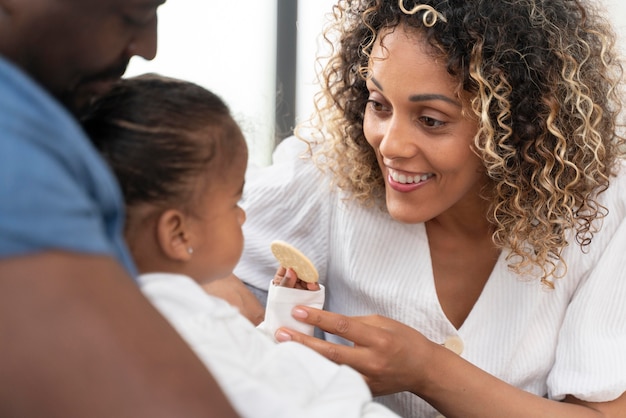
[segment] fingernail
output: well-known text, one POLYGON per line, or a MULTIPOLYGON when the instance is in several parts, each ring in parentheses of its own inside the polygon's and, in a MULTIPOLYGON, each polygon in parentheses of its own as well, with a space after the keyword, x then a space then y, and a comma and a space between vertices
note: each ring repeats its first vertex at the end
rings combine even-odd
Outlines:
POLYGON ((308 317, 308 312, 303 309, 297 307, 292 310, 292 315, 295 319, 296 318, 304 319, 308 317))
POLYGON ((285 277, 286 278, 290 279, 294 278, 294 276, 295 272, 290 268, 286 270, 285 277))
POLYGON ((276 340, 280 342, 291 341, 291 335, 286 332, 279 330, 275 333, 275 336, 276 340))

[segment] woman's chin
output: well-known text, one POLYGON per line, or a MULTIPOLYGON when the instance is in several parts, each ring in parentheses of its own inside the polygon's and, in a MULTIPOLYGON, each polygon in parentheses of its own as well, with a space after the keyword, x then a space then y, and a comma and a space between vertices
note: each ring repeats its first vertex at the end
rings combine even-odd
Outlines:
POLYGON ((402 223, 409 224, 413 224, 422 223, 428 220, 423 214, 416 212, 415 207, 407 207, 407 205, 395 205, 387 201, 387 209, 391 217, 395 220, 402 223))

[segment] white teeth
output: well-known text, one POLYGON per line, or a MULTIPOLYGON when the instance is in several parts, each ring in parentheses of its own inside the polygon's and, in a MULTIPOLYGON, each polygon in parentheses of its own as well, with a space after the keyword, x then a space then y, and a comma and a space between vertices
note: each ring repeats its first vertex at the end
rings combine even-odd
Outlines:
POLYGON ((392 178, 395 181, 402 184, 409 184, 422 182, 427 180, 433 176, 433 174, 425 174, 412 176, 408 176, 404 174, 400 174, 394 170, 389 170, 392 178))

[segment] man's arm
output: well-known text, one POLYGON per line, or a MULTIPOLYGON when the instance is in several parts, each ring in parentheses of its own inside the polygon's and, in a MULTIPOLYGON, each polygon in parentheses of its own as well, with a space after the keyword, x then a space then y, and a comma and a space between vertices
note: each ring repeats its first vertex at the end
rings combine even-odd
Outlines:
POLYGON ((173 329, 150 304, 120 265, 111 258, 60 252, 47 252, 37 255, 0 260, 0 341, 2 356, 0 360, 0 416, 99 417, 236 417, 235 413, 209 372, 173 329))

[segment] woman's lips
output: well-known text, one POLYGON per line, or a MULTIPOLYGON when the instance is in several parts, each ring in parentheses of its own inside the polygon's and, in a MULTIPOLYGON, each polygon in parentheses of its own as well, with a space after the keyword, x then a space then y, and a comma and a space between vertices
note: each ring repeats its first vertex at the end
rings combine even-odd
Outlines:
POLYGON ((435 175, 432 173, 410 174, 400 172, 389 167, 387 179, 389 186, 396 191, 405 192, 409 192, 421 187, 431 179, 435 175))

